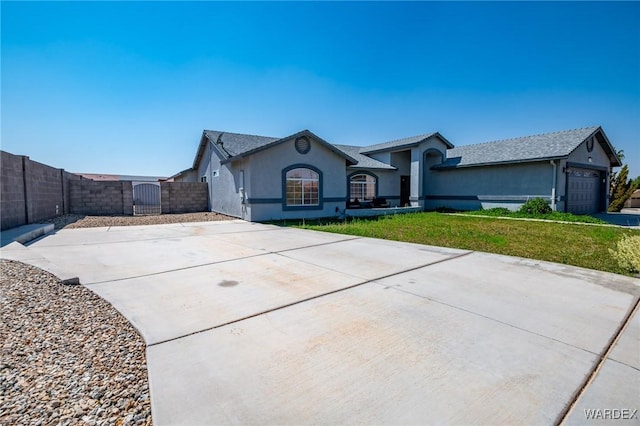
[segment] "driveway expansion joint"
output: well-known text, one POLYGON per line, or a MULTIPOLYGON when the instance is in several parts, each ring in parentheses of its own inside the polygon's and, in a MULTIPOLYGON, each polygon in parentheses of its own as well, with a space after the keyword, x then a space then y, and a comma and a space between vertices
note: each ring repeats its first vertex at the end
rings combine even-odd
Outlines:
MULTIPOLYGON (((265 251, 262 253, 229 259, 188 266, 186 267, 172 269, 134 276, 125 277, 87 283, 82 284, 88 286, 98 284, 102 284, 146 277, 160 275, 168 273, 192 269, 230 262, 270 255, 270 254, 279 255, 284 252, 327 245, 357 239, 361 237, 350 238, 341 240, 310 245, 291 249, 286 249, 278 251, 265 251)), ((238 246, 252 248, 245 245, 233 243, 230 243, 238 246)), ((55 246, 46 246, 49 247, 57 247, 55 246)), ((286 257, 288 256, 282 255, 282 256, 286 257)))
POLYGON ((83 283, 83 285, 90 286, 92 285, 103 284, 114 282, 124 281, 153 276, 162 275, 168 273, 193 269, 224 263, 241 260, 264 256, 271 254, 273 254, 269 252, 262 253, 230 259, 228 259, 217 261, 178 268, 162 271, 155 272, 134 276, 104 280, 105 281, 98 281, 87 283, 83 283))
POLYGON ((115 227, 86 232, 61 231, 48 241, 15 250, 52 261, 104 284, 89 287, 128 317, 145 340, 153 417, 160 423, 212 424, 221 422, 314 423, 337 423, 346 417, 360 423, 397 423, 400 418, 409 423, 508 423, 517 418, 522 423, 580 422, 581 407, 605 403, 622 407, 636 406, 638 370, 626 368, 613 358, 636 367, 638 300, 626 290, 632 283, 627 277, 555 264, 538 268, 538 261, 509 259, 481 252, 408 244, 348 236, 263 226, 205 226, 188 228, 185 224, 140 230, 115 227), (593 353, 481 318, 477 313, 587 348, 593 353), (81 244, 102 239, 124 241, 102 247, 81 244), (503 291, 525 276, 526 284, 512 293, 503 291), (537 325, 538 313, 547 310, 551 314, 537 325), (620 325, 631 308, 630 325, 620 325), (544 288, 538 286, 537 273, 542 272, 544 288), (579 304, 566 310, 564 301, 579 304), (401 292, 383 291, 383 284, 401 292), (368 403, 373 410, 357 411, 368 403), (185 238, 197 232, 201 238, 185 238), (297 246, 322 245, 318 249, 297 246), (417 327, 426 318, 432 321, 417 327))
POLYGON ((492 317, 458 306, 445 302, 441 300, 419 294, 394 286, 389 286, 379 283, 375 283, 386 288, 395 290, 407 294, 445 306, 473 315, 522 331, 526 333, 554 341, 555 342, 571 347, 575 349, 589 353, 596 356, 600 356, 600 354, 589 350, 563 341, 531 330, 526 329, 492 317))
POLYGON ((472 250, 467 252, 458 254, 442 259, 382 276, 371 279, 345 287, 316 295, 259 312, 236 319, 179 336, 148 344, 147 347, 151 347, 156 346, 213 330, 244 321, 248 319, 264 315, 272 312, 277 311, 309 301, 345 291, 368 284, 378 284, 376 281, 384 279, 423 268, 433 265, 460 258, 468 255, 474 253, 472 250))
POLYGON ((594 364, 592 369, 580 386, 576 391, 563 412, 558 416, 558 420, 553 424, 558 425, 562 425, 569 416, 582 396, 597 377, 599 372, 604 365, 605 361, 610 360, 609 356, 625 330, 626 330, 633 317, 640 309, 640 297, 636 297, 634 302, 616 331, 611 338, 603 350, 594 364))

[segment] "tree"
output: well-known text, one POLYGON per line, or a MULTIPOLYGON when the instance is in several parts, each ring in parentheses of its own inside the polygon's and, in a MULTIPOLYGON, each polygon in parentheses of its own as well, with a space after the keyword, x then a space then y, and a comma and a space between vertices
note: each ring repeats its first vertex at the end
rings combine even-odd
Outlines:
POLYGON ((610 203, 608 209, 609 212, 619 212, 623 207, 625 202, 630 197, 637 187, 636 183, 628 179, 628 165, 624 164, 620 171, 616 173, 612 173, 611 179, 610 198, 610 203))

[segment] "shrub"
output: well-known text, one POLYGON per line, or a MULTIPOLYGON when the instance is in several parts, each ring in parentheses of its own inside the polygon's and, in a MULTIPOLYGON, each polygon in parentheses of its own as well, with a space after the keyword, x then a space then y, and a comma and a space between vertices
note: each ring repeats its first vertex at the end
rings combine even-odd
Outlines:
POLYGON ((552 212, 551 208, 545 200, 541 198, 535 198, 530 200, 523 204, 519 211, 521 213, 533 215, 542 215, 547 214, 552 212))
POLYGON ((481 213, 484 214, 492 216, 508 216, 513 212, 507 208, 501 207, 496 207, 494 208, 493 208, 481 210, 481 213))
POLYGON ((435 211, 439 213, 456 213, 460 211, 458 210, 443 206, 438 206, 440 207, 436 207, 435 211))
POLYGON ((610 212, 619 212, 623 207, 627 199, 630 198, 636 187, 635 181, 628 179, 628 165, 625 164, 620 171, 612 175, 610 193, 610 204, 607 210, 610 212))
POLYGON ((625 269, 636 273, 640 272, 640 235, 630 236, 624 235, 617 243, 616 250, 609 249, 609 251, 614 258, 618 262, 619 266, 625 269))

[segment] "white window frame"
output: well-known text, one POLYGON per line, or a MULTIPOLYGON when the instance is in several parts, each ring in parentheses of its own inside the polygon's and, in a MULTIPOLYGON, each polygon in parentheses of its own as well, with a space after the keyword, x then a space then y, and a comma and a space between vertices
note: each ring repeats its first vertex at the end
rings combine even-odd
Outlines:
POLYGON ((298 167, 287 171, 285 177, 286 184, 285 203, 287 207, 297 207, 320 206, 320 178, 319 173, 311 169, 302 167, 298 167), (299 170, 309 171, 312 177, 303 177, 289 176, 299 170), (294 192, 292 196, 290 196, 289 188, 291 183, 295 184, 297 188, 299 183, 300 192, 298 193, 294 192), (295 201, 299 196, 300 202, 298 203, 288 201, 292 199, 295 201), (315 197, 315 202, 313 201, 315 197))
POLYGON ((358 173, 349 177, 349 195, 350 201, 355 201, 356 197, 360 201, 372 201, 376 197, 377 179, 375 176, 365 173, 358 173), (359 178, 364 176, 365 180, 355 180, 355 178, 359 178))

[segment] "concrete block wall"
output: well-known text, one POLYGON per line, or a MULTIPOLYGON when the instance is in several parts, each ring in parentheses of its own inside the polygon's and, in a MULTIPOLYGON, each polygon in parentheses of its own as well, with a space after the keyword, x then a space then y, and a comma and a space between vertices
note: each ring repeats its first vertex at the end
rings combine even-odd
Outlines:
POLYGON ((133 195, 132 182, 128 181, 94 181, 85 179, 78 181, 69 181, 71 213, 75 214, 92 215, 133 215, 133 195))
POLYGON ((161 203, 162 213, 166 214, 175 213, 183 213, 202 212, 208 210, 208 188, 207 183, 197 182, 161 182, 161 203))
POLYGON ((0 214, 2 230, 48 219, 70 212, 70 205, 68 185, 68 180, 81 180, 81 177, 67 172, 63 170, 30 160, 27 156, 16 155, 0 150, 1 157, 0 214))
POLYGON ((27 224, 27 215, 25 197, 25 191, 23 169, 23 156, 17 156, 4 151, 0 151, 1 156, 0 161, 0 200, 1 210, 0 214, 1 228, 3 230, 22 225, 27 224))
POLYGON ((119 183, 123 184, 122 185, 122 204, 123 202, 122 211, 122 215, 134 215, 133 187, 132 182, 128 181, 129 182, 124 181, 119 183))
POLYGON ((71 213, 71 207, 70 186, 70 181, 79 181, 84 179, 80 176, 64 171, 63 174, 64 209, 65 214, 71 213))
POLYGON ((30 177, 26 181, 28 223, 32 223, 58 216, 64 213, 63 172, 61 169, 55 169, 44 164, 33 161, 25 161, 25 174, 30 177))
MULTIPOLYGON (((133 187, 131 181, 95 181, 83 178, 63 170, 30 160, 27 156, 16 155, 0 150, 0 217, 2 230, 49 219, 67 213, 90 215, 133 215, 133 187)), ((196 182, 161 182, 162 213, 175 213, 208 211, 208 188, 206 183, 196 182)))

